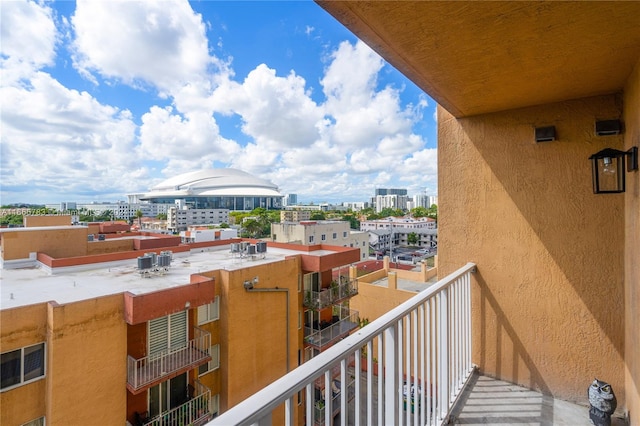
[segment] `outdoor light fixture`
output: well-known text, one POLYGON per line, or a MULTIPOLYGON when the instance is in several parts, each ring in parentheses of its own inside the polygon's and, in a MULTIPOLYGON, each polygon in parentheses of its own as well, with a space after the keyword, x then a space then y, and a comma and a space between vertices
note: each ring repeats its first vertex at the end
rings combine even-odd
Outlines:
POLYGON ((627 157, 626 171, 638 171, 638 147, 633 147, 627 151, 622 151, 611 148, 606 148, 596 153, 589 157, 592 162, 592 174, 594 194, 611 193, 620 193, 625 191, 625 163, 624 158, 627 157))
POLYGON ((595 134, 598 136, 602 136, 617 135, 622 133, 622 121, 615 119, 611 120, 604 120, 595 122, 595 134))
POLYGON ((536 143, 554 141, 556 136, 555 126, 549 126, 545 127, 535 127, 535 139, 536 143))

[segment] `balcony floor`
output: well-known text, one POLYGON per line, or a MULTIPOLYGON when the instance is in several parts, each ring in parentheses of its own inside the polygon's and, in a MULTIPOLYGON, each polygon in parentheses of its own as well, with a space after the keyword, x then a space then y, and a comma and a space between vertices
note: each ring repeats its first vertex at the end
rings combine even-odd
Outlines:
MULTIPOLYGON (((504 426, 513 425, 517 426, 530 425, 564 425, 568 426, 583 425, 590 425, 588 406, 581 406, 551 397, 510 383, 484 376, 474 374, 453 411, 450 424, 459 425, 484 425, 491 424, 504 426)), ((612 426, 621 426, 625 424, 623 419, 612 417, 612 426)), ((585 403, 587 405, 585 388, 585 403)))

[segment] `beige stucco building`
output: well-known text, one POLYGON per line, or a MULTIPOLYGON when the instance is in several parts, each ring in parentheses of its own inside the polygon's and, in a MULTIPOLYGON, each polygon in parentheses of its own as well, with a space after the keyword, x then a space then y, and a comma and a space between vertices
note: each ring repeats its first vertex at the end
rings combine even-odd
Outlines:
MULTIPOLYGON (((328 290, 336 267, 345 269, 359 258, 356 248, 270 243, 258 252, 233 250, 232 244, 254 247, 260 242, 239 239, 188 244, 182 244, 179 237, 145 233, 123 232, 105 234, 105 240, 89 241, 90 226, 40 226, 31 228, 0 230, 2 249, 2 276, 0 322, 2 381, 0 389, 0 425, 42 424, 53 425, 157 425, 202 424, 304 362, 310 333, 322 334, 323 330, 306 327, 305 318, 312 317, 304 303, 311 281, 316 291, 328 290)), ((318 319, 331 319, 332 308, 314 310, 318 319)), ((353 292, 333 301, 347 307, 353 292)), ((294 414, 302 423, 303 413, 296 404, 294 414)), ((274 415, 274 422, 282 422, 283 411, 274 415)), ((324 338, 322 345, 331 345, 333 340, 324 338)), ((349 318, 354 330, 358 320, 349 318)), ((350 281, 347 288, 358 289, 350 281)))
POLYGON ((632 425, 640 424, 640 200, 640 171, 625 172, 627 188, 623 194, 593 194, 590 156, 606 147, 626 151, 640 144, 640 2, 348 2, 322 1, 318 3, 438 102, 439 237, 439 273, 442 277, 470 261, 477 264, 472 297, 473 361, 483 373, 586 405, 586 390, 595 376, 612 384, 618 397, 618 410, 628 417, 632 425), (601 137, 595 133, 595 123, 602 120, 618 120, 624 125, 621 133, 601 137), (555 126, 555 140, 536 143, 536 128, 555 126))

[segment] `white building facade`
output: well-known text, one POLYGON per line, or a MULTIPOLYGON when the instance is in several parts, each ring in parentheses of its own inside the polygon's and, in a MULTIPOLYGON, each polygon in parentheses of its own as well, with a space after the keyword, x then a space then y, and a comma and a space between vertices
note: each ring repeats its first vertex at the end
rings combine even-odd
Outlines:
POLYGON ((350 230, 350 223, 346 221, 334 221, 328 220, 322 221, 284 222, 271 224, 271 234, 273 242, 292 243, 296 243, 304 245, 313 245, 322 244, 347 247, 356 247, 360 249, 360 260, 366 260, 369 255, 369 236, 368 232, 350 230))
POLYGON ((408 197, 405 195, 389 194, 391 195, 377 195, 375 198, 376 212, 380 212, 386 208, 395 209, 406 210, 407 208, 408 197))
POLYGON ((383 219, 364 221, 360 222, 360 230, 365 231, 379 230, 400 229, 420 230, 421 229, 437 229, 437 223, 434 219, 425 217, 419 218, 405 218, 389 217, 383 219))
POLYGON ((197 209, 179 208, 175 206, 169 208, 167 214, 167 229, 172 232, 186 231, 188 227, 199 225, 212 225, 229 224, 229 209, 197 209))

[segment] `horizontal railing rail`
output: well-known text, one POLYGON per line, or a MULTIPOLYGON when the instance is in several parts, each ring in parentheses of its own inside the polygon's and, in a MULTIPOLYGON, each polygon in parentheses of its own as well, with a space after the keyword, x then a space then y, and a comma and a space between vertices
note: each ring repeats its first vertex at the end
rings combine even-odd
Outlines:
POLYGON ((358 281, 354 279, 352 280, 346 280, 340 284, 334 283, 331 286, 320 291, 313 291, 309 290, 305 292, 304 302, 304 306, 308 308, 317 310, 326 308, 341 300, 354 296, 358 293, 358 281))
POLYGON ((196 366, 204 363, 210 360, 209 350, 211 338, 210 333, 198 327, 194 327, 194 339, 189 341, 184 344, 177 347, 172 347, 151 355, 138 359, 128 356, 127 365, 127 382, 130 388, 134 390, 140 389, 188 366, 196 366))
POLYGON ((309 327, 305 327, 305 342, 320 349, 333 342, 337 339, 348 334, 353 330, 357 328, 359 324, 359 313, 354 310, 350 310, 341 308, 341 314, 338 321, 318 330, 309 327))
POLYGON ((211 418, 210 411, 211 406, 210 404, 211 392, 207 387, 196 381, 194 386, 195 390, 194 396, 185 403, 165 412, 164 412, 144 423, 145 426, 175 426, 198 425, 203 425, 211 418))
POLYGON ((318 380, 324 380, 324 389, 330 389, 337 375, 339 384, 340 406, 338 411, 340 424, 414 425, 441 424, 446 422, 454 402, 473 371, 471 360, 471 273, 475 271, 475 264, 469 263, 464 266, 297 368, 233 407, 207 425, 270 425, 274 410, 284 409, 284 425, 297 424, 295 410, 298 393, 303 392, 305 422, 310 425, 316 418, 316 407, 325 409, 322 419, 325 424, 333 424, 335 404, 316 404, 324 398, 318 387, 318 380), (353 386, 353 400, 348 400, 353 386))

